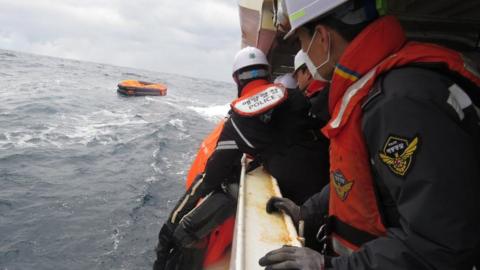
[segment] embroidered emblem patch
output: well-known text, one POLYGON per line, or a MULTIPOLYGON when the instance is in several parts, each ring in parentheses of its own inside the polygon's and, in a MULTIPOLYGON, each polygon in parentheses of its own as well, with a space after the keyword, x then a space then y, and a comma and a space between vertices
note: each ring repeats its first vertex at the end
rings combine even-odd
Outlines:
POLYGON ((349 193, 352 188, 354 182, 352 181, 348 181, 344 176, 340 170, 335 170, 337 171, 333 172, 331 176, 332 180, 336 193, 341 200, 344 201, 347 199, 349 193))
POLYGON ((405 176, 408 172, 411 167, 412 162, 415 154, 418 148, 419 141, 419 137, 417 136, 410 140, 396 136, 389 136, 383 148, 383 152, 379 152, 379 156, 382 162, 395 174, 401 176, 405 176))

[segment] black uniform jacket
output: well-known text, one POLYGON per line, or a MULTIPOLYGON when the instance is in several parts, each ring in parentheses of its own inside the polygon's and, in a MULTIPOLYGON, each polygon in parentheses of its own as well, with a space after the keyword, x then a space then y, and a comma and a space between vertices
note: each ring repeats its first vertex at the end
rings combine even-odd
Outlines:
POLYGON ((204 180, 206 189, 210 190, 219 185, 232 170, 234 165, 244 153, 248 154, 260 160, 271 174, 278 180, 283 195, 300 204, 313 194, 320 191, 328 180, 328 143, 326 139, 320 132, 320 128, 325 121, 308 115, 311 105, 301 92, 295 89, 288 89, 288 99, 282 104, 265 114, 253 117, 245 117, 232 112, 224 127, 218 145, 231 144, 235 143, 237 149, 219 150, 214 153, 207 163, 204 180))
MULTIPOLYGON (((393 70, 379 78, 363 106, 362 127, 369 153, 379 207, 387 230, 387 235, 364 244, 361 249, 348 256, 332 258, 332 269, 351 270, 384 269, 392 270, 401 269, 466 269, 471 270, 475 260, 479 260, 480 234, 480 123, 478 115, 479 111, 465 94, 465 87, 452 76, 444 74, 436 70, 414 67, 406 67, 393 70)), ((316 203, 308 202, 304 207, 319 207, 316 203)), ((316 213, 315 209, 306 209, 304 213, 316 213)))
POLYGON ((250 117, 243 116, 231 111, 218 140, 217 147, 207 163, 203 176, 199 177, 178 203, 169 219, 171 223, 176 223, 195 206, 199 198, 203 197, 216 190, 220 190, 223 184, 238 181, 240 161, 243 154, 248 154, 263 163, 273 176, 277 178, 281 190, 286 197, 290 197, 299 204, 322 188, 328 174, 328 166, 321 167, 325 176, 317 175, 319 168, 314 165, 323 163, 317 158, 322 158, 324 163, 328 164, 327 154, 328 148, 325 138, 315 147, 323 153, 312 151, 311 145, 318 141, 317 134, 312 134, 312 130, 319 130, 319 120, 308 116, 310 105, 305 96, 299 91, 295 89, 288 89, 288 99, 273 109, 261 115, 250 117), (289 156, 291 146, 296 148, 295 155, 289 156), (291 170, 285 172, 287 167, 291 170))
MULTIPOLYGON (((329 120, 328 107, 328 90, 324 90, 307 99, 310 104, 310 108, 308 112, 309 123, 302 123, 296 130, 296 138, 289 142, 273 145, 274 151, 264 158, 263 162, 266 169, 278 180, 283 196, 288 198, 298 204, 302 204, 313 194, 320 191, 329 182, 329 154, 328 156, 329 143, 328 139, 322 134, 320 130, 329 120)), ((286 117, 279 117, 280 121, 286 117)), ((299 121, 293 119, 290 121, 299 121)))

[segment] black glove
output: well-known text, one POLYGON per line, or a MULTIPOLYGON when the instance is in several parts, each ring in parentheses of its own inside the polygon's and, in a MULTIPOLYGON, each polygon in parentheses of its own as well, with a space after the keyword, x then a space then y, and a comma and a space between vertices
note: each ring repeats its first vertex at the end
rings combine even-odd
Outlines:
POLYGON ((291 217, 295 225, 298 226, 299 220, 301 219, 301 215, 300 206, 297 205, 292 201, 290 199, 277 197, 271 197, 267 203, 266 208, 267 213, 271 213, 273 212, 282 210, 283 211, 291 217))
POLYGON ((281 248, 270 252, 260 259, 259 262, 260 266, 266 266, 265 270, 296 270, 294 269, 303 270, 325 270, 325 261, 323 255, 309 248, 303 247, 299 247, 285 246, 281 248))
POLYGON ((157 258, 153 266, 153 270, 164 270, 167 262, 170 258, 170 254, 174 246, 173 237, 174 226, 167 221, 162 227, 160 231, 158 236, 159 240, 156 250, 157 258))

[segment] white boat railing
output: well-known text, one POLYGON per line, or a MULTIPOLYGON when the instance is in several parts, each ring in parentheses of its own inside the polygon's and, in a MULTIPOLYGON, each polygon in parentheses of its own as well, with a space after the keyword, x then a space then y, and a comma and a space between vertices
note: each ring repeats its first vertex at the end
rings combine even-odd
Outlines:
POLYGON ((283 213, 278 213, 268 214, 266 211, 266 205, 269 199, 274 196, 281 197, 280 189, 276 180, 263 170, 262 166, 246 174, 247 161, 245 157, 242 160, 242 166, 237 207, 236 222, 235 226, 230 265, 230 270, 251 270, 264 269, 258 264, 258 260, 269 251, 282 247, 284 245, 301 246, 296 230, 291 217, 283 213))
POLYGON ((245 255, 244 249, 246 248, 244 243, 245 237, 244 235, 245 231, 244 221, 245 217, 245 190, 246 186, 245 183, 245 179, 247 164, 247 159, 245 153, 241 160, 242 167, 241 170, 239 189, 237 205, 236 219, 235 226, 233 242, 232 247, 232 253, 230 267, 231 270, 240 270, 244 269, 245 255))

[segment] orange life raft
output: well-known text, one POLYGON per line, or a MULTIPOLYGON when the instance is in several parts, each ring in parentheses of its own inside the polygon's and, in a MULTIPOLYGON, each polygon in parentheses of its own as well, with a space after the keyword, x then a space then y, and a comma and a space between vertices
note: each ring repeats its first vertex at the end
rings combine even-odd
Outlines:
POLYGON ((159 83, 153 83, 134 80, 124 80, 118 84, 117 92, 124 95, 133 96, 143 96, 148 95, 161 96, 165 96, 168 88, 164 85, 159 83))

